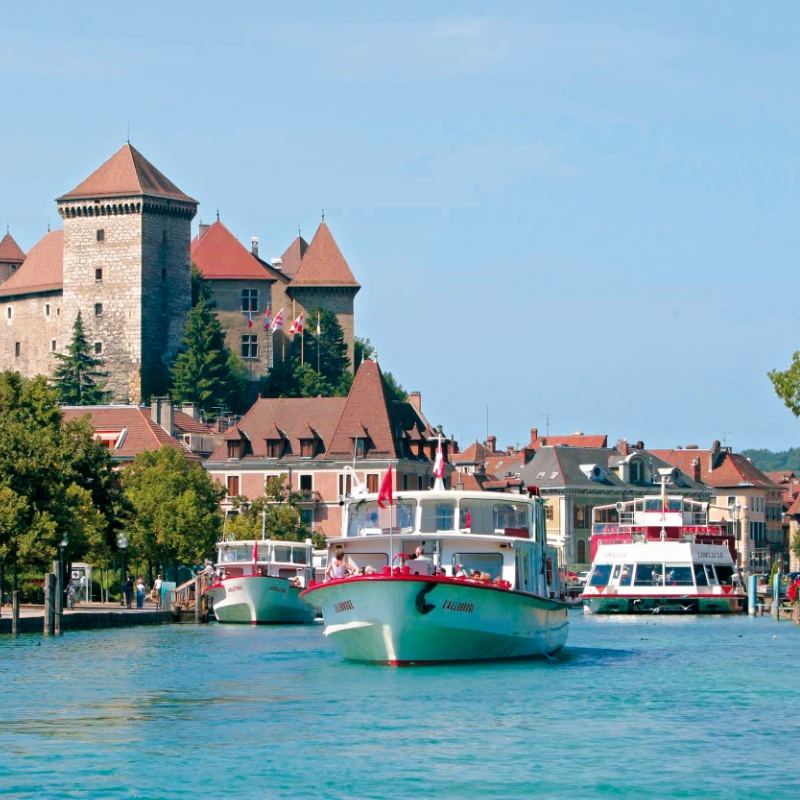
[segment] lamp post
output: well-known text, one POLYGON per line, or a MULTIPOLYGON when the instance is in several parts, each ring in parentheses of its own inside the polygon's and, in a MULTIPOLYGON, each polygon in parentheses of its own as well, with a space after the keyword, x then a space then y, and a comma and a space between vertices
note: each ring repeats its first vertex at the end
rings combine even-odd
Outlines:
POLYGON ((128 545, 128 541, 126 535, 122 532, 117 535, 117 544, 120 551, 121 562, 120 575, 121 596, 120 601, 120 606, 125 606, 125 551, 128 545))
POLYGON ((57 612, 62 614, 63 608, 64 584, 63 582, 64 568, 64 551, 68 545, 69 541, 66 532, 59 544, 59 574, 57 580, 57 612))

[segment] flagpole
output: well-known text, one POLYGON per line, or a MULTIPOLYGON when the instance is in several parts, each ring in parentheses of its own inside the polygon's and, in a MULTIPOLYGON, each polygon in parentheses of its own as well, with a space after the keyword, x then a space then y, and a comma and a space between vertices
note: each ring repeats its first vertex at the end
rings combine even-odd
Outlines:
POLYGON ((320 369, 321 337, 321 310, 318 314, 317 325, 317 357, 318 365, 317 370, 318 374, 321 370, 320 369))

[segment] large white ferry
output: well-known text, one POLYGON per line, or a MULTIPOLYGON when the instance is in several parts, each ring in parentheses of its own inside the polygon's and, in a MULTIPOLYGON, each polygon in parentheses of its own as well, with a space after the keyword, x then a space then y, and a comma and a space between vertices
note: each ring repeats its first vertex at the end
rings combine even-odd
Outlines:
POLYGON ((592 568, 582 594, 585 614, 686 613, 734 613, 745 610, 746 596, 735 565, 735 540, 724 523, 709 523, 708 504, 677 496, 668 496, 662 486, 662 494, 595 508, 593 514, 593 533, 591 541, 592 568))
POLYGON ((545 543, 542 502, 538 497, 437 490, 399 493, 389 507, 381 508, 376 494, 349 499, 343 519, 343 537, 330 541, 328 568, 341 548, 348 570, 357 574, 313 584, 301 595, 323 610, 325 634, 349 660, 397 665, 550 655, 561 649, 567 640, 568 618, 557 567, 557 551, 545 543))
POLYGON ((308 586, 313 574, 311 543, 280 541, 266 540, 222 541, 217 544, 218 556, 212 583, 205 590, 205 594, 212 600, 214 613, 218 621, 224 623, 264 624, 285 623, 312 623, 315 618, 315 608, 300 598, 301 592, 308 586))

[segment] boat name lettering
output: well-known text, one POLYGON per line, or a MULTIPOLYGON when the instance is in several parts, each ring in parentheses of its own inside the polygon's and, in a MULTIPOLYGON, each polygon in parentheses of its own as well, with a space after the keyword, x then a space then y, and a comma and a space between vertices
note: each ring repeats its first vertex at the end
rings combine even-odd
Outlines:
POLYGON ((603 557, 611 559, 620 558, 625 558, 627 555, 627 551, 619 551, 603 550, 603 557))
POLYGON ((442 608, 445 610, 449 610, 467 613, 473 613, 475 608, 475 602, 457 602, 448 600, 444 600, 442 608))
POLYGON ((354 610, 354 606, 351 600, 345 600, 334 604, 334 609, 337 613, 349 610, 354 610))
POLYGON ((728 553, 719 552, 701 551, 696 552, 696 556, 701 558, 705 558, 724 559, 728 553))
POLYGON ((243 590, 243 586, 232 586, 227 589, 228 593, 229 593, 237 591, 241 591, 243 590))
POLYGON ((270 585, 269 590, 285 594, 287 590, 285 588, 277 586, 271 586, 270 585))

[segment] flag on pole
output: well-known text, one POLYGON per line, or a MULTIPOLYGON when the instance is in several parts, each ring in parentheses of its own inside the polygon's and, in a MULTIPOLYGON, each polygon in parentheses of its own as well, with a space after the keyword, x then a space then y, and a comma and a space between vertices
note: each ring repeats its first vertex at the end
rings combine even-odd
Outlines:
POLYGON ((388 502, 389 506, 393 505, 392 482, 392 467, 391 463, 385 475, 380 487, 377 500, 378 504, 381 509, 385 508, 384 502, 388 502))
POLYGON ((253 574, 257 574, 258 550, 258 543, 256 539, 253 548, 253 559, 254 563, 253 568, 253 574))
POLYGON ((471 528, 472 521, 471 514, 471 509, 467 509, 465 523, 465 528, 471 528))
POLYGON ((253 322, 252 311, 251 309, 248 313, 248 328, 252 329, 253 325, 253 322))
POLYGON ((321 334, 321 313, 319 313, 317 317, 316 330, 316 335, 318 338, 321 334))
POLYGON ((444 460, 441 442, 441 438, 439 438, 433 471, 434 477, 440 480, 444 478, 445 470, 444 460))
POLYGON ((298 334, 302 334, 304 329, 303 320, 304 315, 302 312, 294 322, 293 322, 288 331, 290 335, 298 334))
POLYGON ((271 325, 271 311, 269 306, 266 307, 264 316, 263 327, 264 330, 269 330, 271 325))
POLYGON ((275 316, 272 322, 271 327, 272 332, 284 329, 284 309, 282 308, 275 316))

